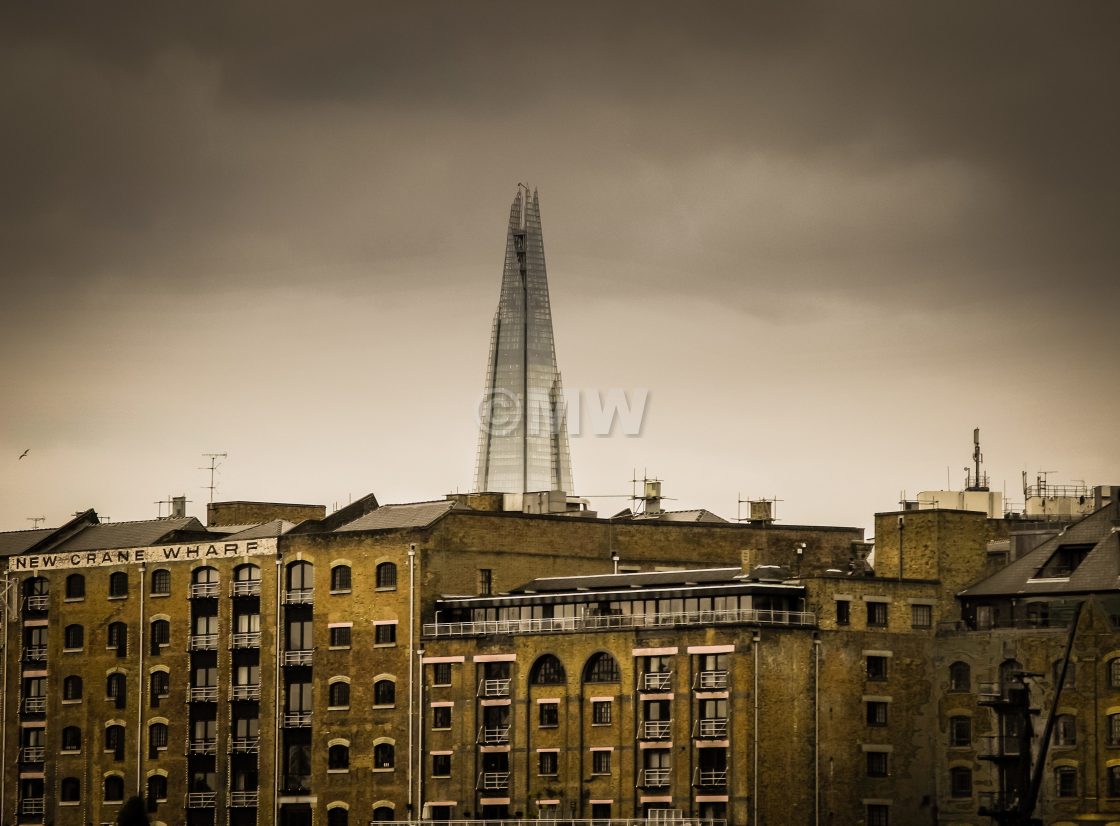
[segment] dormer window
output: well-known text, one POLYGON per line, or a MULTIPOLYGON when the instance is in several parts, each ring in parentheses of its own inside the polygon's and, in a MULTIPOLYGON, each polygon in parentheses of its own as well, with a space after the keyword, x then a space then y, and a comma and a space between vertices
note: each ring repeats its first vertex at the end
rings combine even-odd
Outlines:
POLYGON ((1088 555, 1094 546, 1090 544, 1064 544, 1059 547, 1036 573, 1035 578, 1068 578, 1088 555))

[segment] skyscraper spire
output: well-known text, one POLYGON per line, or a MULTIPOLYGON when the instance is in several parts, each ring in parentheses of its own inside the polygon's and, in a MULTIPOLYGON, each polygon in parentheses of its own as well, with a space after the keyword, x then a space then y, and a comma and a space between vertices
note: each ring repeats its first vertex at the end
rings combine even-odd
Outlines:
POLYGON ((488 371, 481 408, 481 424, 476 473, 476 489, 481 492, 518 493, 561 490, 573 494, 565 407, 560 375, 556 363, 538 195, 520 184, 510 212, 500 299, 493 323, 488 371))

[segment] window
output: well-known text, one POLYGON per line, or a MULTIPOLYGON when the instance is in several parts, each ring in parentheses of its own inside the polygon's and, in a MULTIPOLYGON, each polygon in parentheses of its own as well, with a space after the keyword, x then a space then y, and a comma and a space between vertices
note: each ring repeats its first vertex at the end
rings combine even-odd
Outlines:
POLYGON ((911 607, 912 620, 911 618, 912 628, 919 629, 924 629, 932 627, 932 605, 914 604, 911 607))
POLYGON ((127 656, 127 624, 120 622, 112 622, 107 629, 107 648, 116 649, 118 658, 127 656))
POLYGON ((336 806, 328 810, 327 822, 327 826, 348 826, 349 822, 348 810, 341 806, 336 806))
POLYGON ((333 708, 347 708, 350 704, 350 685, 343 681, 330 682, 328 693, 328 705, 333 708))
POLYGON ((351 648, 351 626, 335 626, 329 628, 329 643, 332 648, 351 648))
POLYGON ((592 725, 609 725, 612 721, 612 703, 609 701, 592 701, 592 725))
POLYGON ((478 574, 478 593, 484 596, 493 594, 493 578, 491 569, 479 569, 478 574))
POLYGON ((60 801, 70 803, 79 802, 81 798, 81 788, 80 779, 73 777, 66 777, 61 781, 60 790, 60 801))
POLYGON ((81 747, 81 729, 76 726, 68 726, 62 729, 61 744, 61 750, 65 752, 80 751, 81 747))
POLYGON ((552 702, 538 703, 538 719, 540 727, 556 727, 559 723, 558 703, 552 702))
POLYGON ((298 561, 290 564, 287 569, 287 591, 292 592, 311 592, 314 587, 314 568, 311 563, 304 561, 298 561))
POLYGON ((151 750, 162 750, 168 747, 169 730, 167 725, 163 723, 152 723, 149 728, 149 745, 151 750))
POLYGON ((590 657, 584 671, 584 682, 592 683, 620 682, 620 670, 617 662, 609 653, 601 652, 590 657))
POLYGON ((65 588, 65 598, 68 600, 80 600, 85 598, 85 579, 83 574, 72 574, 66 577, 65 588))
POLYGON ((383 562, 377 565, 375 573, 375 587, 379 590, 395 590, 397 586, 397 566, 391 562, 383 562))
POLYGON ((348 745, 342 744, 334 744, 329 747, 328 756, 328 768, 331 770, 347 770, 349 767, 349 749, 348 745))
POLYGON ((1120 797, 1120 765, 1113 765, 1108 767, 1107 782, 1107 796, 1114 798, 1120 797))
POLYGON ((1063 766, 1056 769, 1056 796, 1062 798, 1077 797, 1077 771, 1075 767, 1069 766, 1063 766))
POLYGON ((887 679, 888 665, 888 657, 880 655, 868 655, 866 658, 866 672, 867 680, 872 681, 883 681, 887 679))
POLYGON ((452 724, 452 706, 432 706, 432 729, 450 729, 452 724))
POLYGON ((600 775, 609 775, 611 772, 611 759, 612 753, 608 750, 597 750, 592 752, 592 773, 600 775))
POLYGON ((112 751, 116 760, 123 759, 125 747, 125 730, 123 726, 117 725, 106 726, 104 747, 106 751, 112 751))
POLYGON ((171 594, 171 572, 167 569, 157 569, 152 572, 151 581, 151 595, 156 596, 163 596, 171 594))
POLYGON ((888 776, 888 753, 883 751, 868 751, 866 754, 866 772, 868 777, 884 777, 888 776))
POLYGON ((872 726, 886 726, 888 723, 888 712, 889 704, 881 701, 866 701, 866 717, 867 725, 872 726))
POLYGON ((836 624, 839 626, 846 626, 850 624, 850 601, 846 599, 839 599, 835 601, 836 617, 836 624))
POLYGON ((1057 717, 1054 733, 1054 742, 1056 746, 1071 746, 1076 745, 1076 719, 1073 715, 1067 714, 1062 714, 1057 717))
POLYGON ((868 804, 866 811, 866 822, 867 826, 889 826, 889 806, 882 804, 868 804))
POLYGON ((435 686, 450 686, 452 683, 452 664, 448 662, 442 663, 434 663, 432 666, 432 684, 435 686))
POLYGON ((385 679, 374 682, 374 704, 380 706, 391 706, 395 704, 395 684, 392 680, 385 679))
POLYGON ((554 776, 558 774, 558 752, 554 751, 542 751, 538 753, 538 774, 542 776, 554 776))
MULTIPOLYGON (((372 818, 372 822, 390 822, 394 820, 395 816, 395 812, 393 808, 386 806, 380 806, 373 809, 372 818)), ((437 820, 436 813, 440 810, 446 811, 448 807, 433 806, 433 820, 437 820)), ((448 817, 445 819, 451 819, 448 817)))
POLYGON ((949 681, 950 691, 955 691, 966 692, 970 690, 971 678, 969 664, 961 661, 956 661, 950 665, 949 672, 949 681))
POLYGON ((163 775, 159 774, 148 776, 147 785, 147 800, 150 802, 163 802, 167 800, 168 790, 167 778, 163 775))
POLYGON ((971 718, 966 716, 954 716, 950 718, 949 732, 950 738, 950 746, 955 747, 967 747, 971 745, 972 733, 971 718))
POLYGON ((888 623, 888 603, 877 601, 870 601, 866 603, 867 615, 867 627, 887 627, 888 623))
POLYGON ((375 625, 375 645, 394 645, 396 642, 396 623, 383 623, 375 625))
POLYGON ((535 684, 562 684, 565 680, 565 671, 559 659, 553 655, 547 654, 537 659, 530 672, 530 683, 535 684))
POLYGON ((104 778, 103 793, 105 802, 123 802, 124 796, 124 785, 123 778, 117 774, 104 778))
POLYGON ((1116 689, 1120 688, 1120 657, 1116 657, 1108 661, 1107 665, 1108 673, 1108 684, 1110 688, 1116 689))
POLYGON ((391 769, 394 767, 395 755, 395 749, 393 744, 389 743, 377 743, 374 749, 374 769, 391 769))
POLYGON ((106 698, 112 701, 117 709, 126 707, 126 698, 127 692, 125 675, 121 673, 112 673, 107 676, 106 683, 106 698))
POLYGON ((954 798, 967 798, 972 796, 972 770, 967 767, 954 767, 950 769, 950 796, 954 798))
POLYGON ((170 695, 169 674, 165 671, 153 671, 150 676, 150 683, 151 703, 152 707, 159 707, 159 700, 170 695))
POLYGON ((332 593, 343 593, 351 591, 351 566, 341 564, 334 566, 331 570, 330 589, 332 593))
POLYGON ((432 777, 449 777, 451 774, 451 754, 432 754, 432 777))
POLYGON ((1113 746, 1120 745, 1120 713, 1108 715, 1107 720, 1106 741, 1108 745, 1113 746))
POLYGON ((64 632, 64 648, 68 650, 79 650, 83 648, 84 644, 84 626, 77 624, 67 625, 64 632))
MULTIPOLYGON (((1076 682, 1076 662, 1071 660, 1067 665, 1064 688, 1069 689, 1074 687, 1076 682)), ((1061 677, 1063 664, 1065 660, 1059 659, 1054 662, 1052 667, 1053 679, 1055 686, 1061 677)))
POLYGON ((109 578, 109 587, 108 594, 110 598, 123 598, 128 596, 128 575, 124 572, 113 572, 109 578))
POLYGON ((63 683, 63 700, 70 701, 74 701, 81 700, 83 695, 83 682, 81 677, 76 675, 71 675, 64 678, 63 683))

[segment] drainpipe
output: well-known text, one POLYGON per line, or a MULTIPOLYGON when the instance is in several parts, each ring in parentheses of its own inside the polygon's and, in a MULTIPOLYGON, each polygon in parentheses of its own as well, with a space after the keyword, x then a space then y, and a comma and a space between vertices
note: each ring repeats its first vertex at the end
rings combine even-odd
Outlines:
POLYGON ((282 557, 281 552, 278 548, 275 560, 275 626, 274 647, 275 651, 274 668, 274 725, 273 748, 274 778, 273 823, 280 823, 280 773, 281 740, 283 735, 281 711, 283 702, 281 695, 281 667, 283 640, 285 632, 282 622, 282 557))
POLYGON ((820 820, 820 723, 819 703, 820 695, 819 686, 821 641, 818 634, 814 634, 814 746, 814 826, 819 826, 820 820))
POLYGON ((408 551, 409 587, 408 655, 408 712, 409 716, 408 739, 407 784, 407 810, 410 823, 415 819, 413 778, 414 734, 415 721, 414 706, 415 694, 414 661, 415 656, 414 643, 415 597, 415 569, 416 543, 410 543, 408 551))
POLYGON ((140 563, 140 593, 138 641, 139 645, 137 685, 137 744, 136 785, 138 797, 143 794, 142 779, 143 767, 142 763, 143 747, 143 701, 145 654, 145 613, 147 584, 146 577, 146 563, 140 563))
POLYGON ((759 734, 760 712, 759 684, 760 650, 761 635, 759 631, 755 631, 752 638, 754 657, 754 676, 753 704, 754 720, 752 730, 752 750, 753 754, 752 785, 752 826, 759 826, 759 795, 760 791, 759 774, 759 734))
POLYGON ((418 685, 417 689, 418 695, 417 737, 416 772, 416 799, 418 808, 417 819, 418 823, 423 820, 423 784, 424 768, 423 733, 425 716, 424 711, 423 646, 417 652, 418 685))

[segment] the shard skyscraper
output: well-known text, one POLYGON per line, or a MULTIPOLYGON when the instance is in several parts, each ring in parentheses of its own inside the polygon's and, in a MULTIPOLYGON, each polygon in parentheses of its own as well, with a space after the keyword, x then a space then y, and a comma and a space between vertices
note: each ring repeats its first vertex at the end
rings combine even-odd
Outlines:
POLYGON ((519 493, 549 491, 573 493, 565 406, 560 376, 556 362, 538 195, 520 186, 510 211, 500 298, 493 325, 485 391, 480 408, 481 425, 476 472, 476 491, 484 492, 519 493))

